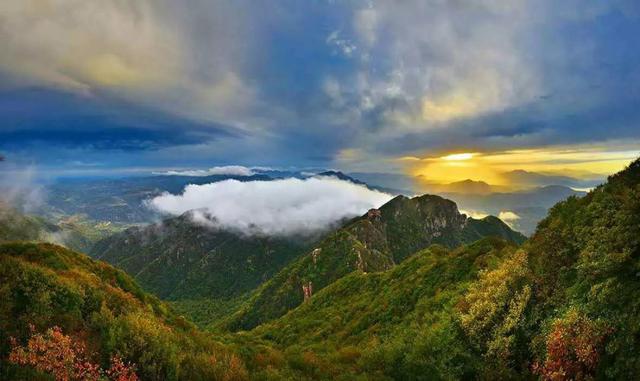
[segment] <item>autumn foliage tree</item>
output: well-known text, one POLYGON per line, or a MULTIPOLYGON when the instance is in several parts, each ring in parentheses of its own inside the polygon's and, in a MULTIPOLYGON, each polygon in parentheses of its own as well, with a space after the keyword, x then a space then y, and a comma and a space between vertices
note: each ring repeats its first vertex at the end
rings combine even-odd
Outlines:
POLYGON ((575 310, 570 310, 565 317, 554 322, 546 339, 546 360, 534 364, 534 372, 540 375, 543 379, 552 381, 573 380, 589 380, 593 378, 606 337, 610 330, 606 326, 592 320, 575 310))
POLYGON ((530 277, 527 254, 522 251, 518 251, 493 270, 481 272, 478 281, 471 285, 467 293, 459 306, 460 310, 459 321, 464 332, 474 345, 483 353, 486 358, 495 359, 502 363, 508 362, 513 353, 516 340, 516 335, 523 322, 526 308, 531 296, 530 277))
POLYGON ((12 349, 9 355, 9 361, 14 364, 22 366, 28 366, 54 377, 56 381, 96 381, 100 380, 121 381, 137 381, 138 378, 131 365, 124 363, 120 357, 113 355, 110 368, 106 370, 89 360, 85 346, 80 342, 65 334, 57 327, 52 327, 43 334, 34 332, 25 346, 19 345, 16 339, 12 339, 12 349))

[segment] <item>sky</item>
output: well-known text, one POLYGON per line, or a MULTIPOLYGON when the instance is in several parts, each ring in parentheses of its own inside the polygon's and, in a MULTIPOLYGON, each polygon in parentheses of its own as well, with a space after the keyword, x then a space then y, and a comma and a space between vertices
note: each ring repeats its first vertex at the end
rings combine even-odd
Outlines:
POLYGON ((0 153, 5 159, 0 170, 37 167, 39 173, 72 174, 149 173, 160 170, 195 170, 217 166, 268 166, 284 168, 336 168, 348 171, 398 173, 425 177, 436 183, 468 178, 504 184, 503 172, 516 169, 587 177, 615 172, 640 154, 640 5, 639 1, 523 0, 292 1, 196 0, 4 0, 0 4, 0 153))

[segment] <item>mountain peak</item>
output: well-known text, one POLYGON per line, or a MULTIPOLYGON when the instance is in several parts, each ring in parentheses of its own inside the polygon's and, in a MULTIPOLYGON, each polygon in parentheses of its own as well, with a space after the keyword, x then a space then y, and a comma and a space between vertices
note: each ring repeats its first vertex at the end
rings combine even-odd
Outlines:
POLYGON ((521 243, 525 237, 512 230, 497 217, 475 220, 460 213, 455 202, 436 195, 426 194, 411 198, 399 195, 377 209, 372 209, 360 217, 352 220, 345 226, 328 235, 308 252, 282 271, 262 287, 245 308, 227 322, 226 327, 233 329, 248 329, 284 314, 303 303, 311 289, 316 292, 355 271, 367 273, 388 270, 417 252, 434 244, 452 248, 490 236, 501 237, 515 243, 521 243))
POLYGON ((465 179, 460 181, 449 183, 449 185, 463 184, 468 185, 482 185, 489 186, 489 184, 484 181, 480 180, 465 179))
POLYGON ((493 187, 489 184, 483 181, 480 181, 469 179, 459 181, 446 184, 436 186, 436 190, 440 192, 449 193, 478 194, 486 194, 490 193, 494 191, 493 187))
POLYGON ((327 171, 321 172, 316 174, 315 176, 320 177, 334 177, 340 180, 347 181, 348 181, 355 184, 364 185, 366 186, 367 184, 352 177, 347 175, 340 171, 329 170, 327 171))

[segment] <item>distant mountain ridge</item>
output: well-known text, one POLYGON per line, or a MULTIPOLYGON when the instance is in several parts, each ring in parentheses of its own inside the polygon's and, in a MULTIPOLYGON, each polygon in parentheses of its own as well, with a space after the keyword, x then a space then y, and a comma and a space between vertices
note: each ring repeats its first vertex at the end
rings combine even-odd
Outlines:
POLYGON ((369 189, 387 193, 394 195, 403 195, 412 194, 412 192, 410 191, 399 189, 396 187, 390 187, 382 186, 378 184, 371 184, 357 179, 340 171, 335 171, 331 170, 318 173, 313 176, 322 177, 322 176, 329 177, 333 177, 343 181, 347 181, 355 184, 364 186, 369 189))
POLYGON ((162 175, 116 179, 78 180, 69 180, 49 185, 46 189, 48 195, 47 204, 42 207, 41 214, 63 214, 68 215, 83 214, 96 221, 108 221, 116 223, 148 223, 157 220, 159 216, 157 212, 146 207, 143 202, 164 192, 177 194, 182 192, 187 184, 195 184, 199 185, 231 179, 239 181, 272 180, 268 175, 256 174, 249 176, 227 175, 193 176, 174 176, 162 175))
MULTIPOLYGON (((202 185, 227 180, 235 180, 243 182, 256 181, 270 181, 288 178, 303 178, 313 177, 293 171, 263 170, 248 176, 238 175, 179 176, 171 175, 161 175, 108 179, 69 179, 51 184, 46 187, 47 201, 37 212, 41 215, 49 216, 70 215, 82 214, 95 221, 107 221, 124 224, 133 224, 152 223, 162 217, 158 212, 147 207, 143 202, 164 193, 180 194, 188 184, 202 185)), ((323 176, 336 178, 373 189, 384 191, 388 190, 366 184, 339 171, 322 171, 312 176, 323 176)))
POLYGON ((336 171, 331 170, 318 173, 313 177, 334 177, 340 180, 347 181, 352 183, 369 187, 369 185, 364 182, 363 182, 352 177, 347 175, 340 171, 336 171))
POLYGON ((597 175, 594 175, 587 179, 581 179, 569 176, 561 175, 538 173, 519 169, 519 170, 508 171, 502 174, 506 181, 519 186, 531 187, 540 186, 556 185, 579 188, 584 188, 593 187, 603 182, 605 179, 597 175))
POLYGON ((518 219, 510 222, 514 228, 523 233, 529 235, 533 233, 539 221, 543 219, 550 207, 561 201, 573 196, 581 197, 587 194, 586 192, 574 190, 565 186, 550 185, 517 192, 507 192, 483 194, 448 193, 444 192, 439 194, 445 197, 453 200, 463 209, 488 214, 498 215, 502 212, 511 212, 518 216, 518 219))
POLYGON ((413 195, 419 193, 419 189, 417 188, 415 178, 411 176, 399 173, 387 173, 365 172, 348 172, 349 176, 364 182, 372 186, 387 189, 396 189, 398 194, 413 195))
POLYGON ((503 187, 494 186, 483 181, 479 181, 468 179, 463 180, 446 184, 438 184, 426 185, 426 187, 431 193, 440 194, 452 193, 467 194, 474 194, 483 195, 497 192, 503 189, 503 187))
MULTIPOLYGON (((166 192, 177 194, 181 193, 187 184, 204 184, 231 179, 239 181, 269 181, 288 178, 296 178, 303 179, 315 176, 328 176, 394 195, 402 194, 411 196, 419 193, 416 179, 406 175, 378 173, 355 173, 349 174, 336 170, 325 170, 317 169, 312 172, 289 170, 261 169, 249 176, 231 175, 183 176, 159 175, 121 178, 85 179, 66 179, 45 186, 46 203, 36 210, 36 214, 55 220, 68 216, 83 215, 87 220, 125 225, 152 223, 163 217, 158 212, 147 207, 144 201, 166 192)), ((459 201, 468 196, 489 196, 495 193, 520 193, 507 191, 502 187, 488 184, 482 181, 465 180, 448 184, 434 184, 429 192, 459 201)), ((523 171, 512 171, 507 174, 519 182, 525 177, 529 178, 527 184, 539 183, 545 185, 560 183, 575 187, 584 187, 586 183, 569 177, 546 175, 523 171)), ((527 214, 518 227, 530 234, 549 206, 562 199, 555 196, 550 205, 533 204, 513 205, 509 206, 510 210, 520 208, 523 214, 527 214), (538 212, 532 214, 527 212, 533 207, 538 208, 538 212)), ((487 214, 497 214, 501 212, 489 207, 482 208, 462 203, 461 209, 483 209, 487 214)))

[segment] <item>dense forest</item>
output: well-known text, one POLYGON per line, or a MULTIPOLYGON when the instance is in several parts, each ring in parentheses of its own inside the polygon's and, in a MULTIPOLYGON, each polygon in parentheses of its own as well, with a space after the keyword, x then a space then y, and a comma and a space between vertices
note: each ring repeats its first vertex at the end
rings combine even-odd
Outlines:
MULTIPOLYGON (((123 269, 55 244, 36 243, 47 223, 24 216, 0 227, 0 324, 0 375, 1 379, 50 380, 254 380, 309 379, 370 380, 527 379, 561 380, 634 379, 640 372, 640 189, 640 159, 583 197, 572 196, 554 206, 527 241, 495 217, 475 221, 459 213, 454 203, 436 196, 398 197, 382 207, 350 221, 316 241, 293 246, 286 242, 263 241, 248 243, 239 240, 210 258, 215 268, 229 266, 227 280, 221 271, 208 281, 198 262, 187 259, 176 268, 176 252, 162 252, 157 239, 135 242, 136 233, 154 236, 153 228, 124 231, 106 239, 93 254, 123 269), (144 249, 145 262, 164 261, 154 268, 132 263, 136 252, 118 239, 144 249), (283 253, 271 268, 248 253, 283 253), (237 268, 250 261, 258 281, 242 278, 237 268), (190 288, 175 282, 180 277, 193 280, 197 294, 187 295, 190 288), (234 248, 244 253, 241 262, 230 261, 234 248), (221 284, 233 294, 211 294, 221 284)), ((209 244, 176 226, 173 240, 182 235, 194 246, 209 244)))

